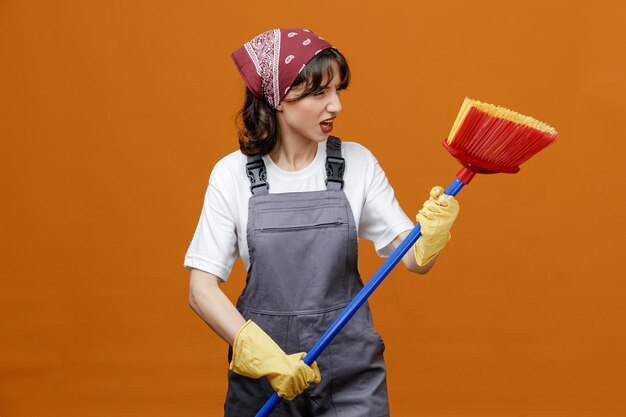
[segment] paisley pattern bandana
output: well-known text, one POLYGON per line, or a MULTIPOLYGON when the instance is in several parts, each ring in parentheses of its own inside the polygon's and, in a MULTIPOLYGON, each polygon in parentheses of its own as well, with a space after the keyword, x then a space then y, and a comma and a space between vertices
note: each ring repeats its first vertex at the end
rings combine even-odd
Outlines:
POLYGON ((325 40, 306 29, 290 28, 292 29, 276 29, 265 32, 257 36, 232 53, 232 58, 248 88, 256 97, 265 99, 272 108, 276 107, 287 93, 291 85, 305 66, 316 54, 325 49, 335 48, 325 40))

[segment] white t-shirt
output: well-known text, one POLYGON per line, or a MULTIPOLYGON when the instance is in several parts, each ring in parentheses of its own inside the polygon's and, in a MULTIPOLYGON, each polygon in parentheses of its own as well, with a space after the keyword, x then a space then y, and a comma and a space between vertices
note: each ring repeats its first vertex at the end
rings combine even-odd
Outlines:
MULTIPOLYGON (((203 207, 197 227, 184 261, 185 269, 195 268, 211 273, 226 281, 238 256, 242 258, 246 271, 250 265, 247 241, 248 201, 251 195, 250 186, 245 167, 247 160, 246 156, 238 150, 222 158, 215 166, 210 176, 203 207)), ((352 209, 359 237, 372 241, 379 256, 388 257, 393 250, 391 243, 401 232, 412 229, 414 225, 400 207, 384 172, 371 152, 363 146, 354 142, 342 142, 342 156, 345 160, 344 185, 343 189, 352 209)), ((319 143, 315 158, 305 169, 293 172, 284 171, 275 164, 268 155, 262 156, 266 167, 270 193, 302 192, 326 190, 325 181, 326 141, 319 143)))

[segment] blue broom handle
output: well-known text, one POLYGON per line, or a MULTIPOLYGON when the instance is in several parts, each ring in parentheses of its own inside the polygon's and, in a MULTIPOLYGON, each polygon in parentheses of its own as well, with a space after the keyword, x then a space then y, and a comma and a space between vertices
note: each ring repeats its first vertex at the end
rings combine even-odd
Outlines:
MULTIPOLYGON (((414 228, 398 247, 392 253, 374 275, 347 306, 306 355, 303 359, 303 362, 310 366, 347 323, 356 312, 375 290, 421 235, 421 227, 418 223, 414 228)), ((267 417, 282 400, 275 392, 255 416, 258 417, 267 417)), ((455 197, 465 184, 456 178, 444 192, 444 193, 455 197)))

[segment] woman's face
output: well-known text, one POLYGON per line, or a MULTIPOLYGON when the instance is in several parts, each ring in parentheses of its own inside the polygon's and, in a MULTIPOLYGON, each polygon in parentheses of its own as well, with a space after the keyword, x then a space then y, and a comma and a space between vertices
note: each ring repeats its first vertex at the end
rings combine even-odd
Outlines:
MULTIPOLYGON (((337 63, 331 62, 333 78, 323 91, 312 94, 299 100, 289 102, 284 100, 298 97, 305 87, 304 83, 292 88, 277 107, 277 117, 280 136, 281 140, 307 140, 317 142, 321 142, 327 139, 333 127, 334 118, 341 111, 342 107, 339 95, 340 72, 337 63)), ((324 79, 323 86, 328 80, 324 79)))

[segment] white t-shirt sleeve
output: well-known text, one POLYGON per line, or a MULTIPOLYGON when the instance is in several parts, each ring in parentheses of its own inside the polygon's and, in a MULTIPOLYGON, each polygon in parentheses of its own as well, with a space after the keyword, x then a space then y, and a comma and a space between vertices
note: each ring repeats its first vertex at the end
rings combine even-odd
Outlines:
POLYGON ((232 206, 231 198, 226 192, 234 190, 227 183, 234 180, 229 174, 228 169, 222 164, 218 163, 212 171, 209 181, 200 218, 190 246, 185 256, 184 265, 187 269, 193 268, 205 271, 215 275, 224 281, 226 281, 238 256, 238 245, 235 216, 236 208, 232 206))
POLYGON ((366 178, 370 181, 366 186, 366 192, 359 230, 359 236, 372 241, 379 256, 388 257, 394 249, 391 243, 401 232, 412 229, 414 224, 403 211, 398 202, 383 170, 371 152, 367 151, 367 167, 366 178))

